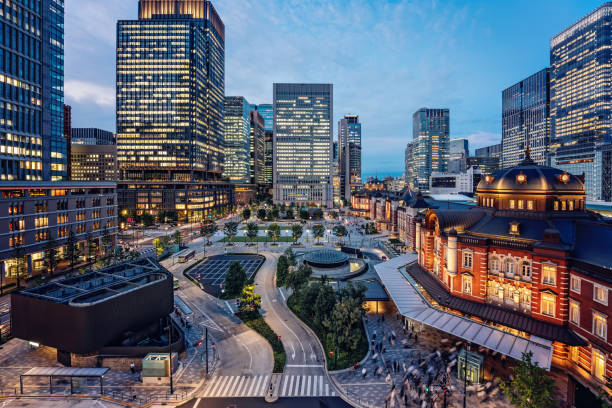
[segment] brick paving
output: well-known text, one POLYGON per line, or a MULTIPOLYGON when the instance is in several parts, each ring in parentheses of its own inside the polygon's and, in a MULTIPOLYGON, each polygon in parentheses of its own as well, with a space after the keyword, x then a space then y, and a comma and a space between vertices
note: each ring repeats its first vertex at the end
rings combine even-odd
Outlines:
MULTIPOLYGON (((442 407, 444 394, 441 386, 444 382, 448 390, 447 407, 461 407, 463 403, 463 381, 457 380, 456 353, 460 348, 459 339, 449 336, 429 327, 415 328, 418 340, 416 342, 409 329, 405 332, 401 321, 394 312, 384 314, 384 320, 379 318, 375 313, 368 313, 366 326, 371 346, 370 354, 362 366, 355 370, 351 369, 340 372, 330 372, 332 378, 345 392, 350 399, 362 406, 379 407, 442 407), (435 377, 431 382, 429 394, 425 393, 425 385, 417 386, 418 382, 410 379, 419 377, 425 383, 428 377, 428 367, 431 377, 435 377), (407 396, 407 404, 402 392, 403 384, 408 377, 407 396), (404 363, 408 372, 416 370, 413 375, 405 376, 404 363), (394 360, 399 366, 394 374, 393 365, 394 360), (384 347, 384 353, 377 352, 380 347, 384 347), (362 368, 366 368, 366 376, 362 375, 362 368)), ((502 408, 510 407, 498 388, 499 379, 492 379, 481 385, 468 385, 467 405, 487 408, 497 407, 502 408)))

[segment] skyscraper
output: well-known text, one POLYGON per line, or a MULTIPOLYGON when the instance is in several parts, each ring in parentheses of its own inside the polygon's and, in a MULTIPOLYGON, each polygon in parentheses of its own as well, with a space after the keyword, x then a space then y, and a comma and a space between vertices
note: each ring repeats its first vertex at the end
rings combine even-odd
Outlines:
POLYGON ((362 183, 361 170, 361 124, 357 115, 346 115, 338 122, 338 163, 340 178, 340 198, 346 204, 350 204, 351 200, 351 192, 361 188, 362 183))
POLYGON ((250 105, 244 97, 238 96, 229 96, 225 98, 225 110, 224 114, 225 132, 225 143, 224 176, 234 183, 242 183, 247 184, 251 182, 251 164, 250 160, 251 140, 251 128, 250 105))
POLYGON ((491 157, 500 158, 502 149, 501 143, 493 145, 475 149, 475 156, 478 157, 491 157))
POLYGON ((140 0, 138 19, 118 21, 117 28, 117 142, 121 182, 119 187, 120 205, 140 211, 180 211, 185 218, 198 219, 224 209, 231 201, 231 187, 219 184, 223 169, 224 139, 224 45, 225 29, 211 2, 207 0, 140 0))
POLYGON ((610 49, 612 45, 610 30, 612 23, 612 4, 608 1, 555 36, 550 40, 551 148, 551 165, 575 174, 585 174, 585 186, 588 199, 602 199, 602 149, 612 140, 612 101, 609 97, 612 93, 612 66, 610 62, 610 49))
POLYGON ((260 113, 256 110, 250 110, 250 136, 249 140, 250 172, 250 182, 253 184, 261 185, 265 184, 265 152, 264 119, 260 113))
POLYGON ((449 155, 449 143, 450 139, 449 120, 449 109, 437 109, 421 108, 413 114, 413 148, 412 152, 413 162, 413 187, 422 190, 427 190, 429 187, 429 178, 432 172, 446 172, 449 155))
POLYGON ((256 110, 260 113, 264 120, 264 151, 265 149, 264 158, 264 183, 271 186, 273 182, 273 109, 273 104, 260 104, 258 105, 252 105, 252 109, 256 110))
POLYGON ((306 204, 311 203, 331 207, 333 199, 332 176, 332 156, 333 128, 332 124, 333 112, 333 84, 284 84, 276 83, 273 88, 274 114, 274 169, 273 173, 274 199, 277 202, 306 204))
POLYGON ((448 167, 448 172, 453 173, 460 173, 466 171, 466 160, 469 155, 469 141, 463 137, 459 139, 454 139, 450 140, 450 147, 448 167))
POLYGON ((412 174, 413 172, 413 159, 412 155, 413 151, 413 143, 408 143, 405 150, 405 169, 404 174, 405 182, 408 187, 413 188, 412 184, 413 180, 412 174))
POLYGON ((501 167, 506 168, 518 165, 525 157, 527 145, 527 134, 529 141, 530 157, 538 164, 547 166, 550 140, 550 71, 548 67, 502 91, 502 148, 501 167))

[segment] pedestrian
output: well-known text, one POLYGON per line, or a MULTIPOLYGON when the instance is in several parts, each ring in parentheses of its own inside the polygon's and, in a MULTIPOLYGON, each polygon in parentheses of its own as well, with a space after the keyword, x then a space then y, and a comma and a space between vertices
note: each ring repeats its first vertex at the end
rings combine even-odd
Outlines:
POLYGON ((365 379, 367 372, 366 368, 364 367, 362 370, 362 378, 365 379))
POLYGON ((391 376, 389 372, 388 371, 385 379, 385 381, 387 384, 391 384, 391 376))
POLYGON ((403 369, 405 375, 407 371, 407 366, 405 360, 403 363, 403 369))
POLYGON ((418 341, 418 336, 416 332, 414 335, 415 341, 415 345, 418 341))
POLYGON ((385 317, 383 313, 382 318, 382 322, 386 321, 385 320, 385 317))
POLYGON ((134 362, 131 362, 130 365, 130 369, 132 374, 136 373, 135 372, 135 366, 134 362))

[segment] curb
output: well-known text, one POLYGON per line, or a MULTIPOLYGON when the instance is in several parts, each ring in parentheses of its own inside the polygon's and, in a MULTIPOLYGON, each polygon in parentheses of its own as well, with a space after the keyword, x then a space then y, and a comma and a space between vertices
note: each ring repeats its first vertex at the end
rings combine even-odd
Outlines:
MULTIPOLYGON (((368 352, 364 358, 360 361, 358 362, 359 366, 362 366, 370 357, 372 353, 371 354, 370 341, 371 341, 367 326, 367 325, 364 320, 362 317, 362 321, 364 325, 364 330, 366 334, 366 336, 368 340, 368 352)), ((330 374, 339 374, 351 371, 355 370, 354 369, 350 367, 343 369, 339 370, 329 371, 330 374)))

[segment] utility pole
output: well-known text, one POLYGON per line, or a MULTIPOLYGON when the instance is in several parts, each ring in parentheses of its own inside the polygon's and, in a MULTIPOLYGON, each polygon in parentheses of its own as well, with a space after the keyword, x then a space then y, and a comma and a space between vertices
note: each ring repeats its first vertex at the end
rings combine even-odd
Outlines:
POLYGON ((169 350, 170 362, 170 391, 172 395, 174 391, 173 388, 173 383, 172 362, 172 319, 173 318, 169 317, 169 328, 168 326, 169 333, 168 338, 169 336, 169 350))

